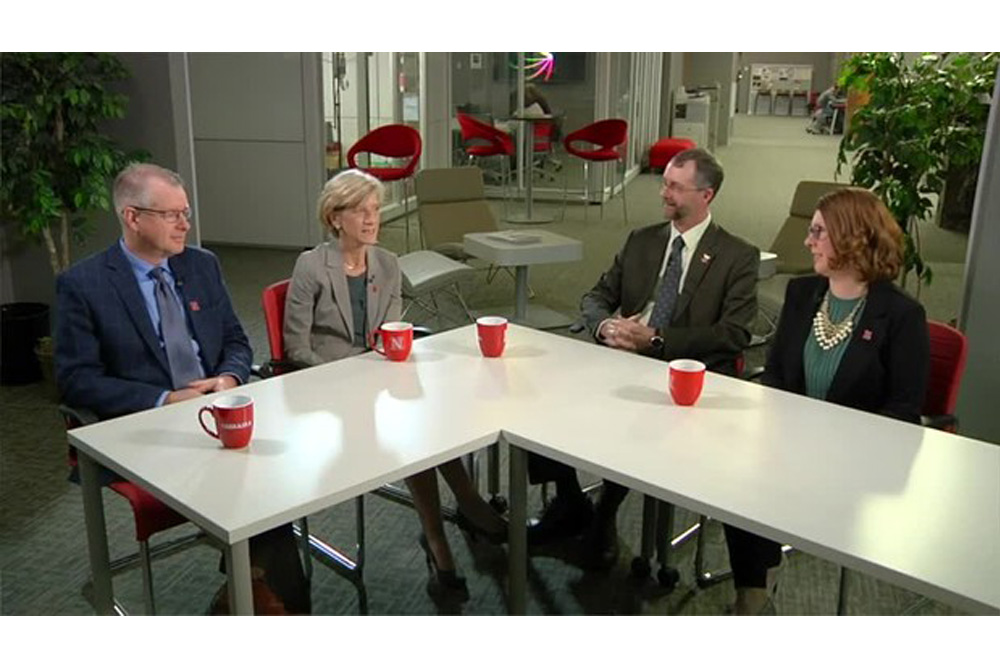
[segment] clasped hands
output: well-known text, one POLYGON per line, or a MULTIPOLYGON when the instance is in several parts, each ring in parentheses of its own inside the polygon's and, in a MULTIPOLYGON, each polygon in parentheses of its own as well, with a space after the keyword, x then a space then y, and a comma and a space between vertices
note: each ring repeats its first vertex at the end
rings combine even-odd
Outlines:
POLYGON ((638 352, 643 352, 650 348, 652 336, 656 334, 656 330, 639 322, 641 312, 628 318, 616 317, 609 318, 602 323, 598 333, 605 345, 614 348, 638 352))
POLYGON ((205 394, 221 391, 235 387, 238 383, 235 377, 228 375, 221 375, 213 377, 195 380, 188 384, 185 388, 169 392, 165 400, 165 404, 170 404, 198 397, 205 394))

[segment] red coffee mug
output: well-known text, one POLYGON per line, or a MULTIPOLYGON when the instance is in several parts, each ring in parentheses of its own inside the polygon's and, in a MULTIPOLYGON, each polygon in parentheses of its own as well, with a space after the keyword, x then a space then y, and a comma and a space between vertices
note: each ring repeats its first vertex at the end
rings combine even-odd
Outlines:
POLYGON ((405 361, 411 352, 413 339, 413 324, 406 322, 388 322, 382 324, 377 330, 373 331, 370 343, 371 349, 393 361, 405 361), (380 349, 377 345, 379 336, 383 338, 384 349, 380 349))
POLYGON ((244 395, 227 395, 216 398, 210 406, 205 406, 200 409, 198 414, 199 422, 206 433, 220 440, 224 447, 236 449, 246 447, 251 441, 254 423, 254 403, 252 397, 244 395), (217 433, 207 427, 202 418, 205 413, 211 414, 217 427, 217 433))
POLYGON ((669 362, 669 388, 671 396, 675 404, 683 406, 690 406, 695 404, 699 398, 703 388, 706 366, 703 362, 687 359, 679 359, 669 362))
POLYGON ((484 316, 476 319, 479 346, 484 357, 500 357, 505 349, 505 341, 508 322, 506 318, 495 316, 484 316))

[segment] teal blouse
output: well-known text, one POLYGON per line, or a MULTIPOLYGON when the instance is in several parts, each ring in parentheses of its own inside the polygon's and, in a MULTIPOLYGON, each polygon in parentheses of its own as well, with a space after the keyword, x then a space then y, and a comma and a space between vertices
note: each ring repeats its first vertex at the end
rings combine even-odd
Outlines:
MULTIPOLYGON (((814 333, 810 331, 803 348, 803 358, 806 392, 809 397, 825 400, 840 363, 853 334, 829 350, 823 350, 816 340, 814 333)), ((830 318, 832 322, 839 323, 844 320, 862 297, 848 300, 839 299, 831 293, 829 296, 830 318)), ((855 328, 863 313, 865 305, 863 303, 855 316, 855 328)))

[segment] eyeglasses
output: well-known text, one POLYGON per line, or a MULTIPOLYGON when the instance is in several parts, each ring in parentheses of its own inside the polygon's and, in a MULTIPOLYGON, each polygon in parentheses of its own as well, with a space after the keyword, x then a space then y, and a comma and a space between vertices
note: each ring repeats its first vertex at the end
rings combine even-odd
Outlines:
POLYGON ((171 224, 175 224, 179 222, 183 219, 190 222, 192 219, 192 211, 188 208, 180 210, 164 210, 140 207, 134 206, 130 206, 137 211, 154 214, 166 222, 171 224))
POLYGON ((826 232, 826 228, 818 225, 810 225, 807 230, 808 236, 814 240, 820 240, 826 232))
POLYGON ((701 191, 708 188, 693 187, 691 186, 685 186, 675 182, 671 182, 661 186, 661 192, 681 193, 701 191))

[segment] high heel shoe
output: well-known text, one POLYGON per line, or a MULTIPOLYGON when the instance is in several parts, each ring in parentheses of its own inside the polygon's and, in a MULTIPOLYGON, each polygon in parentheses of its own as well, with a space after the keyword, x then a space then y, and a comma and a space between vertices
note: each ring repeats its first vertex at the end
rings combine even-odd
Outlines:
POLYGON ((421 534, 418 541, 425 554, 425 558, 429 573, 429 578, 427 586, 427 591, 430 596, 435 599, 442 597, 446 597, 455 601, 464 602, 469 600, 469 593, 465 578, 458 575, 456 570, 443 570, 439 569, 430 548, 425 535, 421 534))
POLYGON ((504 527, 497 531, 493 532, 487 530, 475 524, 465 515, 459 511, 455 514, 454 524, 461 530, 466 533, 475 541, 481 538, 492 544, 497 546, 506 543, 508 539, 508 529, 504 520, 504 527))

